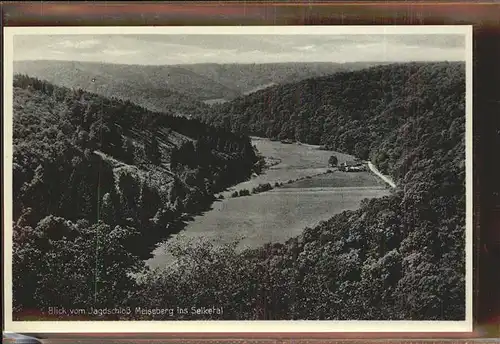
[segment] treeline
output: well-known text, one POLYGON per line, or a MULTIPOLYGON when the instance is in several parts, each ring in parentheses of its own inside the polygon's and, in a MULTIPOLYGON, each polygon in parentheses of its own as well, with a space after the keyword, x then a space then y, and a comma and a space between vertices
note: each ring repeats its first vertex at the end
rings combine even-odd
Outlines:
POLYGON ((250 140, 246 137, 210 127, 198 121, 148 111, 127 101, 106 98, 79 90, 66 89, 25 75, 16 75, 14 79, 13 177, 14 283, 14 306, 17 311, 42 308, 49 305, 68 307, 108 306, 123 302, 135 283, 129 274, 140 270, 157 242, 183 227, 183 215, 202 211, 214 200, 214 193, 250 176, 257 159, 250 140))
POLYGON ((206 177, 206 173, 212 173, 214 186, 210 189, 211 193, 218 192, 230 185, 232 185, 242 181, 242 176, 249 177, 248 171, 260 172, 262 168, 257 162, 257 158, 256 153, 248 137, 240 137, 230 140, 226 140, 220 136, 210 136, 206 135, 198 138, 196 142, 188 141, 172 151, 170 163, 171 170, 180 173, 184 170, 195 170, 197 175, 192 177, 200 180, 206 177))
POLYGON ((369 157, 381 170, 394 178, 400 187, 389 196, 363 201, 359 210, 339 214, 283 244, 268 245, 264 248, 237 253, 233 247, 218 248, 206 243, 179 249, 191 255, 180 255, 180 268, 150 273, 141 290, 140 299, 161 305, 178 299, 178 303, 215 304, 224 307, 223 319, 281 320, 285 319, 402 320, 463 320, 465 316, 465 69, 463 63, 411 63, 370 68, 366 70, 314 79, 266 90, 218 107, 218 113, 208 120, 224 128, 270 137, 277 136, 326 145, 333 149, 355 154, 362 159, 369 157))
MULTIPOLYGON (((242 189, 238 191, 234 191, 230 196, 234 198, 238 197, 249 196, 252 194, 257 194, 265 192, 273 189, 273 186, 269 183, 263 183, 253 187, 251 191, 247 189, 242 189)), ((278 182, 276 182, 275 187, 276 187, 280 186, 278 182)))

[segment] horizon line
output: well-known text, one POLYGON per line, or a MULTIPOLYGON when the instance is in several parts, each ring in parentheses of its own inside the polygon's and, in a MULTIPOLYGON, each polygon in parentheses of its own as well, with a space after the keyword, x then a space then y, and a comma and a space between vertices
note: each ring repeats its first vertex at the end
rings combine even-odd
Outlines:
POLYGON ((379 64, 390 64, 413 63, 465 63, 465 60, 453 60, 449 59, 437 60, 405 60, 383 61, 345 61, 341 62, 329 61, 295 61, 273 62, 228 62, 224 63, 212 62, 178 63, 170 64, 167 63, 163 64, 150 64, 128 63, 117 63, 102 61, 71 60, 60 59, 14 59, 12 63, 21 62, 62 62, 85 63, 95 64, 114 65, 139 66, 148 66, 152 67, 159 66, 174 66, 197 65, 268 65, 291 64, 334 64, 341 65, 345 64, 364 63, 368 64, 372 63, 379 64))

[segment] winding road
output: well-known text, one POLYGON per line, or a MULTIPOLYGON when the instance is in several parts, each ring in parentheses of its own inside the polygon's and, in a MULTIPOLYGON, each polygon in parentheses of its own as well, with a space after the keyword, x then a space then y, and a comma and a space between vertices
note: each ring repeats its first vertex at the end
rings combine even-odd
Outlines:
POLYGON ((393 188, 396 188, 396 184, 389 178, 381 173, 371 162, 368 162, 368 166, 371 171, 383 180, 393 188))

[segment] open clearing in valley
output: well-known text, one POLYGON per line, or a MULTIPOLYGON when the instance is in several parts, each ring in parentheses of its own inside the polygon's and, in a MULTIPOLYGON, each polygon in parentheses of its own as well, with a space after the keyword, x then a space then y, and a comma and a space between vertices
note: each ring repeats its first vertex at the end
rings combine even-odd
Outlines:
MULTIPOLYGON (((211 239, 218 243, 225 243, 241 240, 239 248, 256 247, 271 242, 282 242, 301 233, 306 226, 310 227, 343 211, 358 209, 361 199, 379 197, 389 194, 386 184, 371 172, 337 172, 319 175, 328 171, 328 159, 333 154, 337 155, 339 162, 353 159, 348 155, 320 150, 316 146, 292 144, 285 144, 257 138, 253 141, 262 155, 282 161, 261 175, 238 185, 224 193, 225 199, 215 202, 211 210, 202 215, 195 217, 176 238, 202 238, 211 239), (229 196, 234 190, 249 189, 262 183, 285 182, 313 175, 317 176, 287 184, 269 191, 254 195, 233 198, 229 196)), ((160 244, 149 263, 150 267, 157 267, 171 263, 171 259, 164 244, 160 244)))

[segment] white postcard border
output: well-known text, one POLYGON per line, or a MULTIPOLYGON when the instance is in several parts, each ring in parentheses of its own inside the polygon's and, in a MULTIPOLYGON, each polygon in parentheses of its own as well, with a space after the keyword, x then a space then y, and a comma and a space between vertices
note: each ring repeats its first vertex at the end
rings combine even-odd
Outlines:
POLYGON ((473 294, 472 273, 473 249, 472 251, 473 227, 472 132, 472 25, 444 26, 240 26, 140 27, 4 27, 4 166, 12 166, 13 58, 13 35, 71 35, 138 34, 207 35, 211 34, 226 35, 347 35, 442 34, 463 34, 465 38, 466 86, 466 319, 462 321, 57 321, 12 321, 12 168, 4 168, 4 261, 5 331, 24 333, 81 333, 85 332, 100 333, 118 332, 123 333, 168 333, 231 332, 235 333, 266 332, 308 333, 317 332, 464 332, 472 331, 472 300, 473 294))

